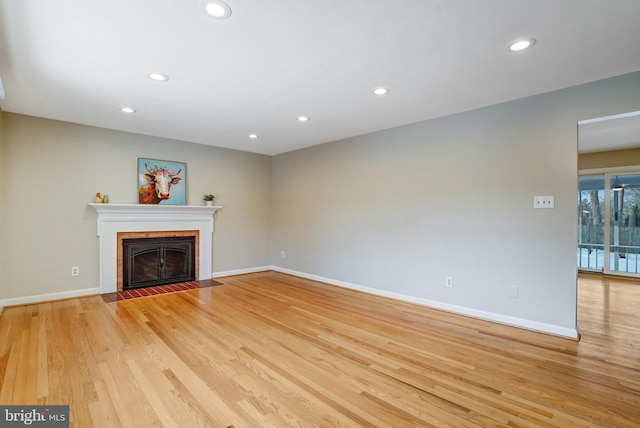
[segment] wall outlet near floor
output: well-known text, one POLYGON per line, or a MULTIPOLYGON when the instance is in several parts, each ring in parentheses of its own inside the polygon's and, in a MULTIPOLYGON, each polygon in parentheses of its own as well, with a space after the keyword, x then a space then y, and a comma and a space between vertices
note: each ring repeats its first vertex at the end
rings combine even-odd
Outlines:
POLYGON ((280 253, 280 257, 283 259, 287 258, 286 257, 286 255, 285 251, 281 251, 280 253))
POLYGON ((509 297, 514 298, 518 298, 519 296, 519 287, 515 286, 509 286, 509 297))
POLYGON ((445 282, 446 287, 450 288, 453 287, 453 278, 449 276, 447 277, 446 278, 446 284, 445 282))
POLYGON ((72 267, 71 270, 71 276, 79 276, 79 267, 72 267))

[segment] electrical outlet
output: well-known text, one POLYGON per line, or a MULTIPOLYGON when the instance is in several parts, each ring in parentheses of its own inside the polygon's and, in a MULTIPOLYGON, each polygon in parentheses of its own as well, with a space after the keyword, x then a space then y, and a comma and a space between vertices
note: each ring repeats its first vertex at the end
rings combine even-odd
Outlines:
POLYGON ((446 277, 446 287, 450 288, 453 287, 453 278, 451 277, 446 277))
POLYGON ((281 251, 280 255, 282 259, 285 259, 286 257, 285 251, 281 251))
POLYGON ((515 286, 509 286, 509 297, 514 298, 518 298, 519 296, 519 287, 515 286))
POLYGON ((72 267, 71 270, 71 276, 79 276, 79 267, 72 267))

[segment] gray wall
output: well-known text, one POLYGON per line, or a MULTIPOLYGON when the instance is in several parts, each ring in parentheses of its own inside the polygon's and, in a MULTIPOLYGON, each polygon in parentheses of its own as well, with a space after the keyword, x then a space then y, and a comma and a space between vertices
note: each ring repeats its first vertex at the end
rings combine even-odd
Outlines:
POLYGON ((0 109, 0 314, 2 313, 3 307, 2 300, 5 295, 5 282, 6 284, 5 267, 4 269, 6 251, 5 229, 7 225, 5 220, 4 211, 5 204, 6 206, 4 177, 1 172, 5 166, 3 154, 4 150, 3 114, 0 109))
POLYGON ((0 188, 1 250, 0 298, 7 299, 98 287, 98 244, 94 211, 86 207, 97 191, 108 194, 113 203, 136 203, 136 161, 139 156, 187 162, 188 166, 188 204, 199 204, 202 193, 216 193, 216 203, 225 207, 216 215, 213 263, 215 273, 272 266, 282 270, 514 324, 564 334, 575 331, 576 307, 576 259, 577 121, 636 110, 640 96, 640 72, 485 108, 309 148, 272 157, 7 113, 0 113, 0 188), (555 195, 555 210, 533 210, 533 195, 555 195), (519 299, 508 297, 510 285, 519 287, 519 299), (70 277, 70 266, 80 266, 80 277, 70 277), (454 278, 454 288, 445 287, 446 275, 454 278))
POLYGON ((286 270, 408 298, 475 315, 561 333, 575 331, 576 309, 576 259, 577 120, 637 110, 640 97, 640 74, 633 74, 336 142, 276 156, 273 161, 272 204, 272 264, 286 270), (554 210, 533 210, 534 195, 555 195, 554 210), (519 286, 519 299, 509 297, 510 286, 519 286), (444 287, 447 275, 454 278, 453 288, 444 287))
POLYGON ((271 158, 267 156, 171 140, 13 114, 3 113, 3 141, 1 182, 6 184, 2 198, 3 224, 8 225, 2 245, 6 258, 2 279, 4 286, 4 299, 94 288, 99 284, 98 259, 99 253, 95 211, 87 206, 97 192, 109 195, 111 203, 137 203, 137 158, 142 157, 187 162, 187 204, 200 205, 203 193, 216 194, 215 204, 225 206, 216 215, 213 257, 214 272, 268 266, 270 246, 269 220, 271 158), (71 266, 80 266, 80 277, 70 277, 71 266))

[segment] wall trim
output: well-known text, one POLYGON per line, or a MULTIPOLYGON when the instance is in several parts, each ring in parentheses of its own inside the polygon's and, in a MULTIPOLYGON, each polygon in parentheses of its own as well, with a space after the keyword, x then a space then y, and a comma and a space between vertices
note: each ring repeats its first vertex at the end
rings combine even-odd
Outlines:
POLYGON ((95 295, 100 295, 100 289, 96 287, 87 289, 66 291, 61 292, 36 295, 4 299, 0 300, 0 307, 5 306, 7 307, 12 306, 46 302, 65 299, 95 295))
POLYGON ((480 310, 402 294, 360 285, 296 271, 272 265, 271 269, 275 271, 287 274, 330 284, 371 294, 377 295, 420 305, 458 314, 534 331, 560 336, 576 340, 579 338, 579 333, 577 328, 573 329, 505 315, 480 310))
MULTIPOLYGON (((4 307, 14 306, 38 303, 67 299, 71 298, 95 295, 100 295, 100 287, 86 289, 66 291, 61 292, 11 298, 4 299, 0 299, 0 316, 4 307)), ((221 277, 260 272, 272 270, 272 266, 259 267, 212 273, 212 277, 221 277)))
POLYGON ((593 175, 602 175, 607 174, 611 175, 629 173, 637 173, 640 169, 640 165, 627 165, 629 166, 608 167, 587 169, 583 169, 578 171, 578 177, 593 175))
POLYGON ((224 271, 217 272, 213 272, 211 275, 212 278, 218 278, 222 277, 239 275, 266 271, 275 270, 272 266, 261 266, 263 267, 258 267, 243 269, 224 271))
MULTIPOLYGON (((319 276, 292 270, 276 266, 263 266, 258 267, 217 272, 211 274, 211 278, 218 278, 273 270, 274 271, 371 294, 403 301, 450 312, 521 328, 573 339, 579 339, 579 332, 577 328, 573 329, 494 313, 402 294, 319 276)), ((100 294, 100 288, 90 288, 81 290, 76 290, 6 299, 0 299, 0 316, 5 307, 45 302, 100 294)))

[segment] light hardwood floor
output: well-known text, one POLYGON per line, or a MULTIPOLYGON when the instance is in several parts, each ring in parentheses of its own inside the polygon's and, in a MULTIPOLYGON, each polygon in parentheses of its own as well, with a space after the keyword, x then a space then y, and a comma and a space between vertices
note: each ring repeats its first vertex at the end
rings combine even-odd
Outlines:
POLYGON ((311 427, 507 426, 512 427, 640 427, 640 284, 589 277, 579 279, 579 325, 583 336, 580 342, 454 315, 272 272, 223 278, 221 286, 105 304, 99 296, 6 308, 0 319, 0 404, 70 404, 72 427, 275 427, 288 426, 311 427))

